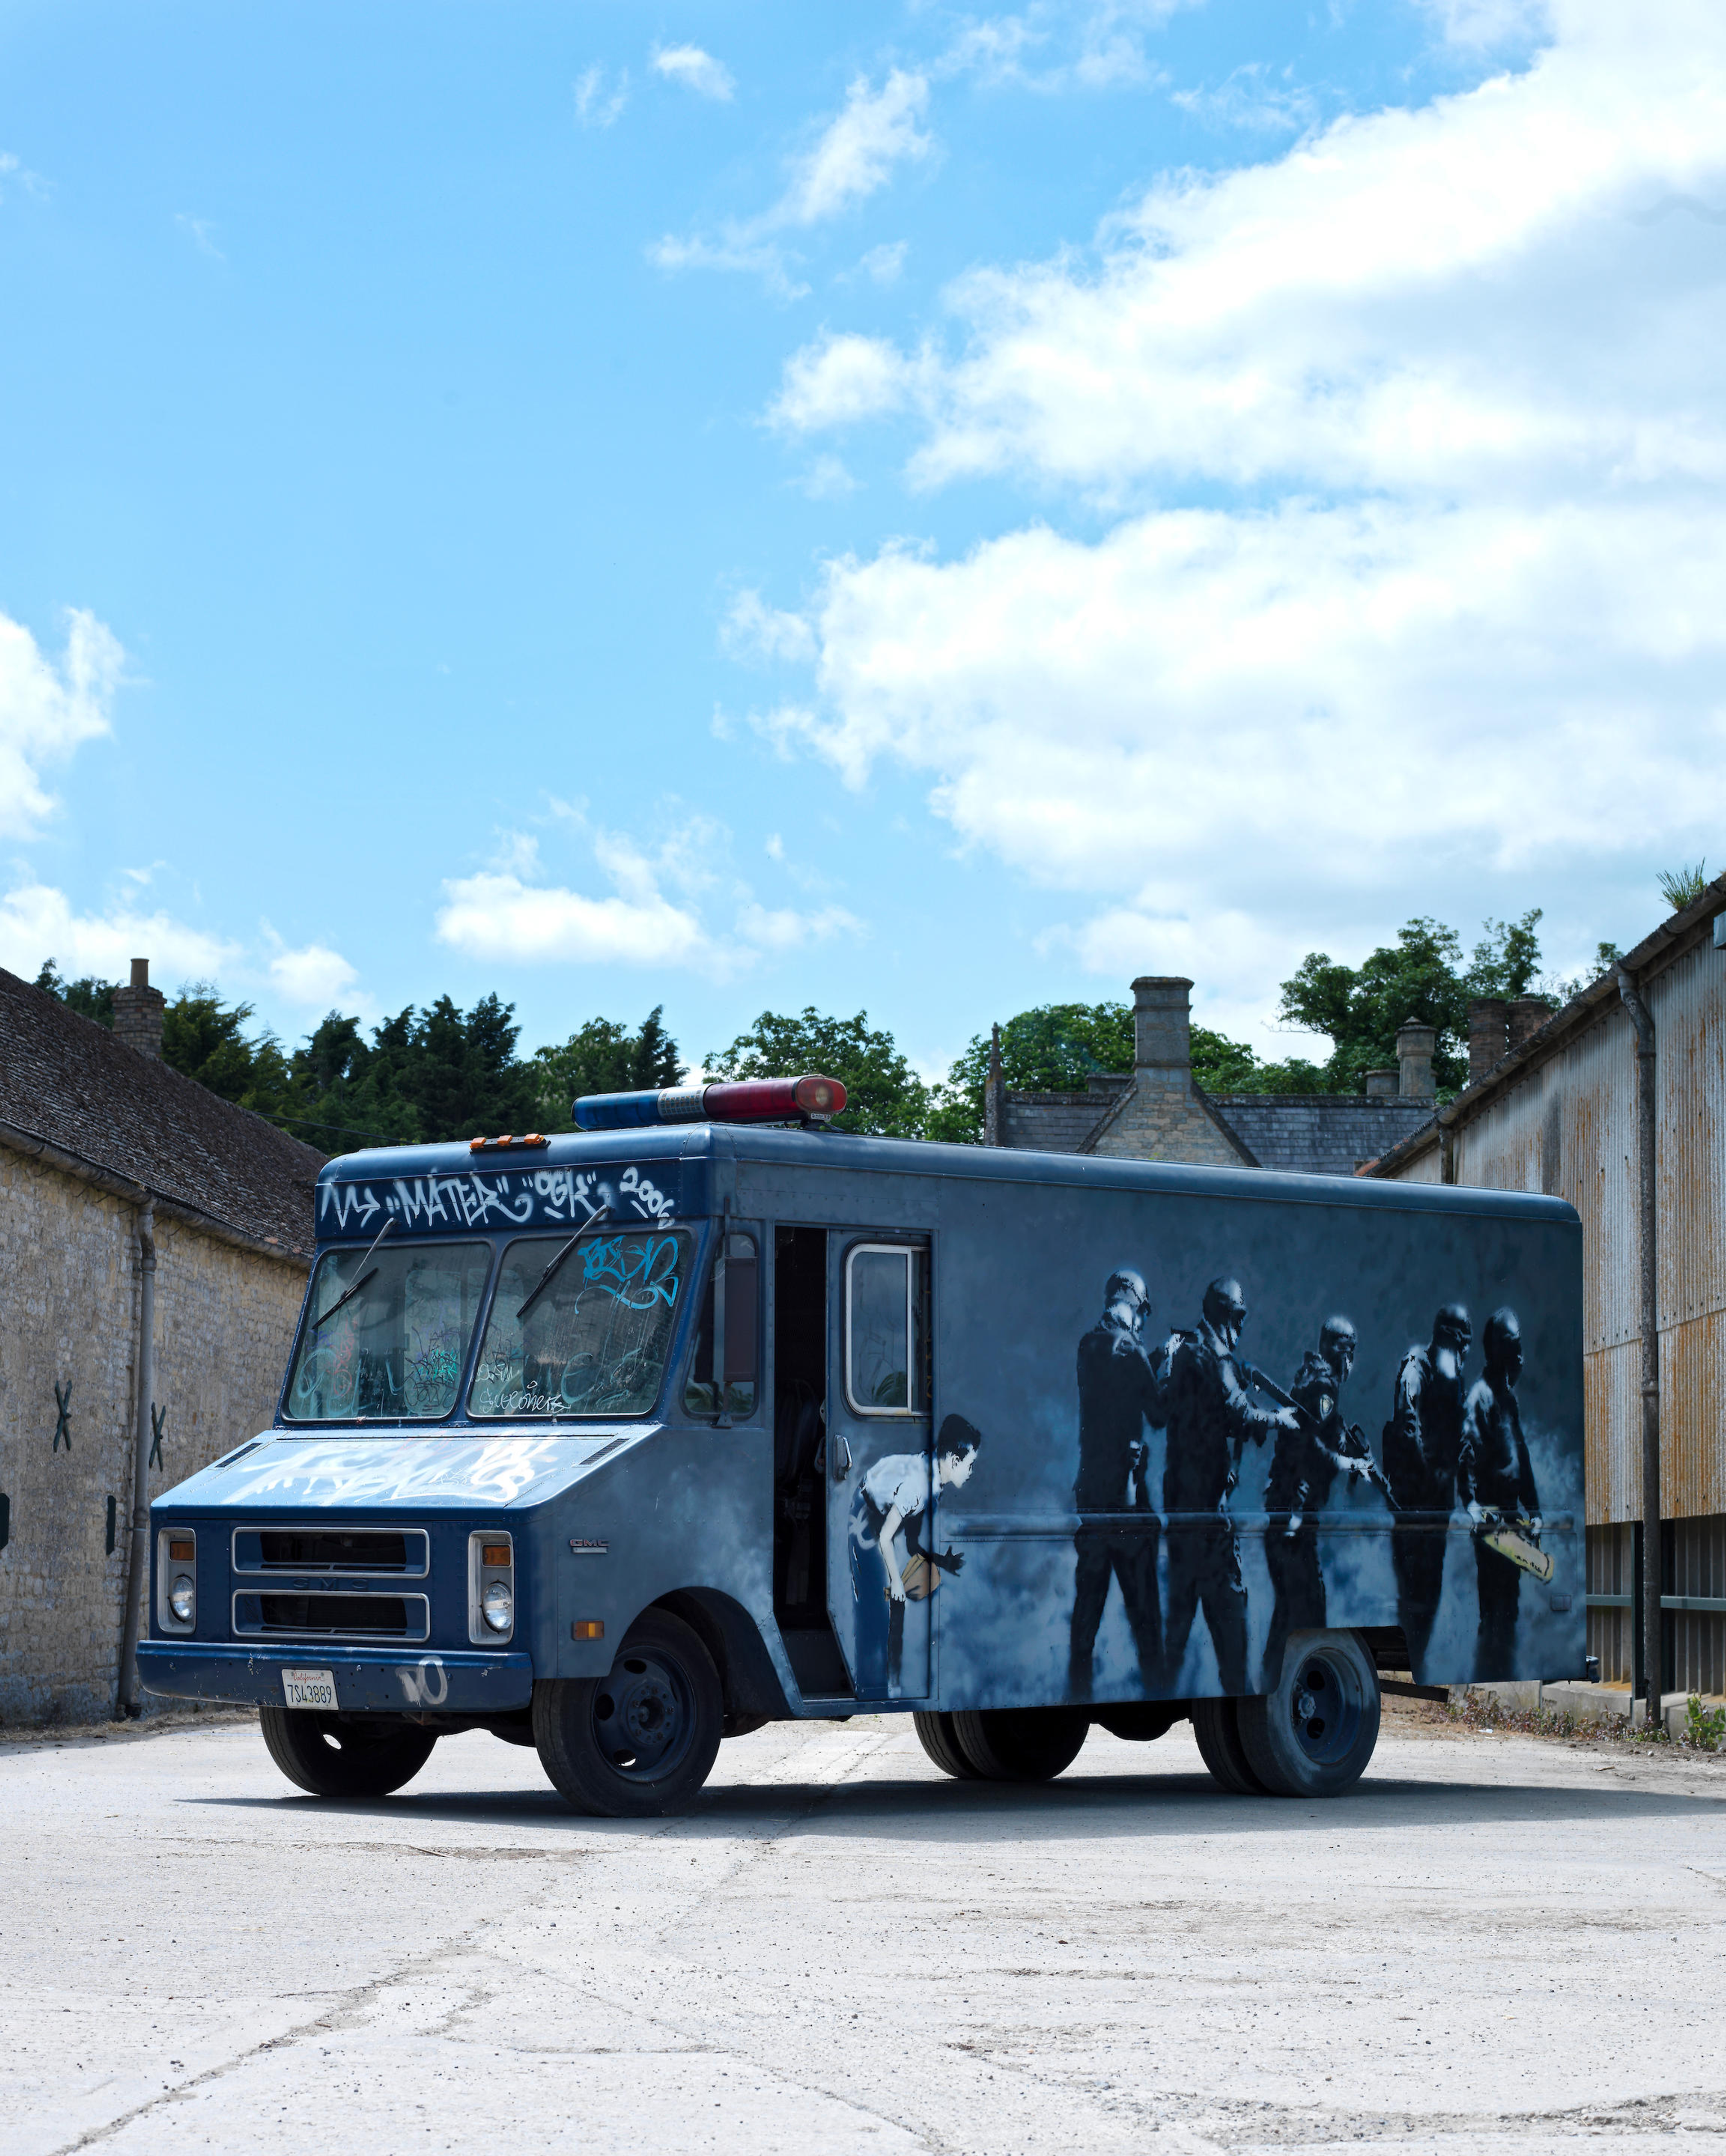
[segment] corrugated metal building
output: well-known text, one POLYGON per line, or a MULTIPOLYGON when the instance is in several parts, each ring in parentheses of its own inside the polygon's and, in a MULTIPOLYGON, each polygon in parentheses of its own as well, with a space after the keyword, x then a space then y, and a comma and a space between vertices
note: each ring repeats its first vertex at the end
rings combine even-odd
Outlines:
MULTIPOLYGON (((1508 1054, 1503 1004, 1474 1006, 1469 1086, 1420 1130, 1365 1172, 1392 1179, 1438 1181, 1557 1194, 1577 1207, 1584 1228, 1590 1645, 1608 1679, 1634 1680, 1642 1544, 1639 1173, 1636 1034, 1614 974, 1605 975, 1508 1054)), ((1657 1046, 1657 1293, 1664 1687, 1718 1694, 1726 1688, 1726 876, 1627 954, 1624 963, 1652 1019, 1657 1046)))

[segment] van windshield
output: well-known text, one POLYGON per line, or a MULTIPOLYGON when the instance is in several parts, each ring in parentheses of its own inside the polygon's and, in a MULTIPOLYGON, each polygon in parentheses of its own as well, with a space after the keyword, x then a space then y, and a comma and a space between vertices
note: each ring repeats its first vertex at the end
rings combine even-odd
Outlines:
POLYGON ((393 1247, 387 1241, 368 1254, 363 1248, 326 1251, 314 1274, 306 1324, 290 1376, 285 1412, 290 1420, 321 1421, 379 1418, 441 1418, 454 1408, 490 1268, 491 1249, 483 1243, 393 1247))
POLYGON ((472 1417, 640 1415, 650 1412, 658 1396, 694 1240, 686 1230, 653 1231, 586 1237, 572 1250, 521 1321, 518 1314, 568 1237, 523 1237, 506 1248, 470 1394, 468 1411, 472 1417))

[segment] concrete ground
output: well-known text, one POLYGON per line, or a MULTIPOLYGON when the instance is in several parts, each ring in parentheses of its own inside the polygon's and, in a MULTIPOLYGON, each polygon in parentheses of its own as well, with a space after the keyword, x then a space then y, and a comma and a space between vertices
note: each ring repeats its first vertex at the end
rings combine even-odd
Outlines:
POLYGON ((477 1733, 447 1742, 400 1797, 342 1805, 292 1794, 246 1722, 0 1745, 0 2148, 9 2156, 84 2148, 267 2155, 334 2151, 828 2152, 1433 2150, 1456 2156, 1638 2140, 1726 2154, 1726 1760, 1466 1733, 1400 1709, 1358 1793, 1330 1804, 1229 1799, 1209 1783, 1185 1728, 1143 1748, 1096 1733, 1067 1776, 1037 1789, 948 1783, 927 1763, 905 1719, 772 1727, 729 1744, 694 1815, 640 1825, 578 1820, 549 1791, 533 1754, 477 1733))

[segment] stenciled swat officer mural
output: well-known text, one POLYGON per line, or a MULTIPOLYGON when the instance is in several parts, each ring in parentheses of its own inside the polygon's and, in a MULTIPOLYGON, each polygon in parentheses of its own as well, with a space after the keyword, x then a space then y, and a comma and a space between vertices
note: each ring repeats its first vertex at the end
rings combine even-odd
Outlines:
POLYGON ((948 1565, 967 1564, 964 1595, 943 1609, 940 1691, 995 1703, 1061 1697, 1076 1703, 1249 1695, 1275 1688, 1292 1637, 1341 1626, 1368 1632, 1422 1681, 1459 1681, 1579 1661, 1582 1607, 1580 1358, 1574 1330, 1574 1245, 1546 1276, 1525 1239, 1400 1217, 1361 1217, 1359 1236, 1338 1236, 1336 1209, 1311 1207, 1312 1247, 1297 1207, 1265 1208, 1264 1233, 1242 1220, 1236 1266, 1215 1237, 1216 1214, 1164 1203, 1151 1234, 1092 1245, 1090 1312, 1076 1311, 1071 1375, 1057 1388, 1045 1363, 1054 1301, 1071 1308, 1079 1291, 1051 1281, 1052 1235, 1035 1277, 1004 1286, 1003 1266, 948 1287, 987 1298, 997 1356, 974 1367, 943 1327, 941 1394, 992 1431, 986 1493, 937 1469, 937 1510, 948 1565), (1529 1353, 1523 1310, 1536 1309, 1547 1367, 1537 1370, 1529 1353), (1470 1307, 1490 1309, 1478 1344, 1470 1307))

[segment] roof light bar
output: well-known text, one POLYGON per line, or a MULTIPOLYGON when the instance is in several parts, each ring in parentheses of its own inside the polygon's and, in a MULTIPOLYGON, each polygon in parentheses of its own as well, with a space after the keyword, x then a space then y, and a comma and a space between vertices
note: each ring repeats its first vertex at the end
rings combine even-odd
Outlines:
POLYGON ((792 1079, 748 1080, 696 1086, 581 1096, 573 1103, 572 1116, 578 1128, 592 1132, 705 1120, 749 1122, 800 1121, 836 1115, 845 1108, 846 1088, 838 1081, 818 1074, 792 1079))

